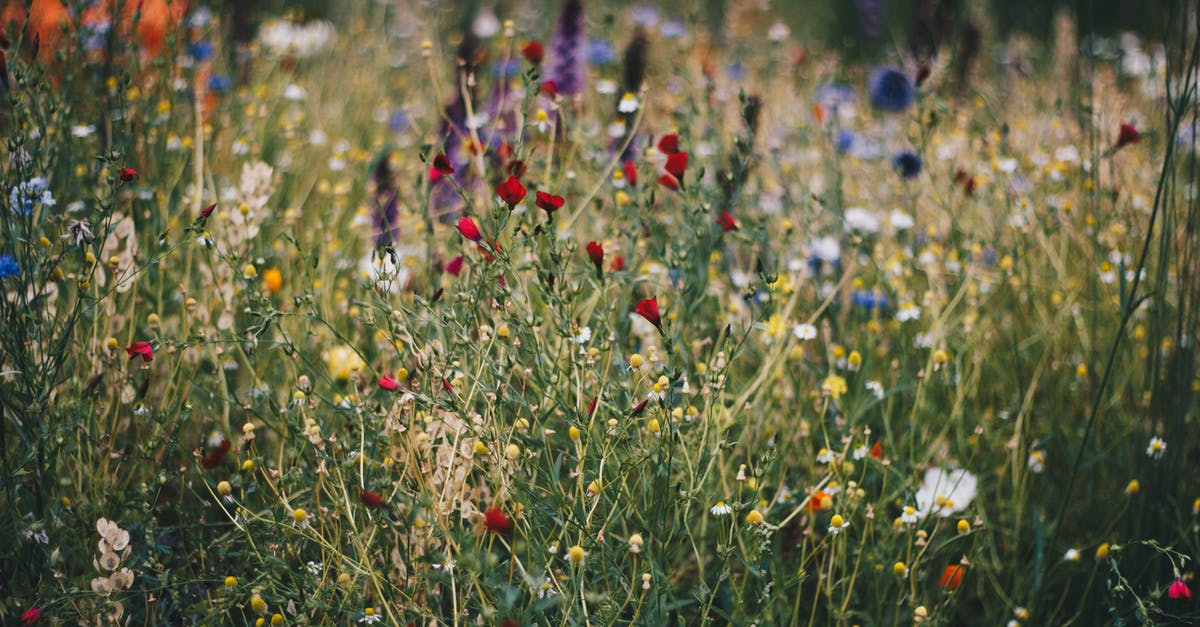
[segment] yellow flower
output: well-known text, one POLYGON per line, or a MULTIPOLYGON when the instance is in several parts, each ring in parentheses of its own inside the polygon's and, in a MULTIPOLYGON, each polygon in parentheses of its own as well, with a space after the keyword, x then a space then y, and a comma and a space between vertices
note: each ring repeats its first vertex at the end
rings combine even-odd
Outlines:
POLYGON ((1140 490, 1140 484, 1138 480, 1135 479, 1130 481, 1127 485, 1125 489, 1125 493, 1131 496, 1136 495, 1140 490))
POLYGON ((970 526, 969 522, 965 519, 960 519, 957 524, 957 531, 961 534, 967 534, 970 530, 970 526))
POLYGON ((757 509, 753 509, 745 516, 745 521, 748 525, 757 526, 764 524, 764 516, 757 509))
POLYGON ((257 614, 265 614, 267 610, 267 604, 257 593, 251 596, 250 607, 251 611, 257 614))
POLYGON ((1105 560, 1108 556, 1110 551, 1110 543, 1102 543, 1097 549, 1095 553, 1095 557, 1097 561, 1101 561, 1105 560))
POLYGON ((585 550, 580 545, 574 545, 567 550, 567 559, 573 564, 577 566, 582 564, 586 556, 585 550))
POLYGON ((892 570, 893 574, 899 577, 904 577, 907 575, 908 571, 907 567, 904 562, 897 562, 893 565, 892 570))
POLYGON ((224 585, 229 588, 236 586, 238 582, 237 578, 233 576, 227 576, 224 580, 224 585))
POLYGON ((227 481, 220 481, 217 486, 218 493, 222 496, 228 496, 231 494, 232 490, 231 484, 227 481))
POLYGON ((830 375, 822 382, 822 394, 832 397, 835 402, 849 390, 844 378, 837 375, 830 375))
POLYGON ((366 364, 356 351, 348 346, 337 346, 326 352, 325 357, 327 367, 331 378, 340 381, 345 381, 365 369, 366 364))

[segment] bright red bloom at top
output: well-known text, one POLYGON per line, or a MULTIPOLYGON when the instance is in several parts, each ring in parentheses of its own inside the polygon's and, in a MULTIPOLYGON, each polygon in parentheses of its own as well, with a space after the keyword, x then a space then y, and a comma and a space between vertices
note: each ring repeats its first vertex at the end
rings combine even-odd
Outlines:
POLYGON ((543 191, 536 192, 536 199, 535 204, 540 208, 546 211, 548 216, 552 214, 563 206, 565 201, 562 196, 552 195, 543 191))
POLYGON ((138 178, 138 174, 137 170, 128 167, 121 170, 119 174, 120 180, 124 182, 129 182, 134 180, 138 178))
POLYGON ((1177 578, 1171 585, 1168 590, 1168 597, 1172 599, 1180 599, 1186 601, 1190 601, 1191 597, 1191 592, 1186 583, 1182 578, 1177 578))
POLYGON ((153 349, 150 343, 145 341, 138 341, 124 348, 131 359, 141 355, 145 363, 150 363, 153 359, 153 349))
POLYGON ((615 272, 618 272, 624 269, 625 263, 623 257, 619 255, 614 256, 610 265, 610 269, 615 272))
POLYGON ((33 625, 43 617, 43 609, 36 607, 32 607, 21 615, 20 620, 22 627, 28 627, 33 625))
POLYGON ((553 99, 558 96, 558 88, 556 82, 552 81, 545 81, 540 86, 539 90, 541 94, 553 99))
POLYGON ((688 164, 689 153, 685 152, 677 152, 668 156, 664 169, 669 173, 678 179, 682 180, 688 164))
POLYGON ((725 232, 733 231, 738 229, 738 225, 732 215, 727 211, 723 210, 717 220, 717 224, 719 224, 725 232))
POLYGON ((434 159, 432 165, 432 172, 434 172, 440 176, 444 176, 452 174, 455 172, 455 168, 454 168, 445 154, 438 154, 434 159))
POLYGON ((466 238, 477 243, 482 240, 482 235, 475 221, 470 216, 465 216, 459 219, 456 227, 459 232, 466 238))
POLYGON ((679 136, 675 132, 661 137, 657 145, 658 151, 668 155, 672 155, 679 152, 679 136))
POLYGON ((946 566, 938 581, 938 586, 948 590, 953 590, 958 587, 961 582, 965 570, 965 566, 958 564, 946 566))
POLYGON ((595 266, 598 276, 602 271, 602 266, 604 259, 604 252, 603 247, 599 242, 591 241, 586 246, 586 251, 590 259, 595 266))
POLYGON ((380 388, 386 391, 397 391, 400 387, 400 383, 391 377, 387 376, 381 376, 378 382, 380 388))
POLYGON ((632 161, 626 161, 623 166, 625 179, 630 186, 636 186, 638 178, 636 164, 632 161))
POLYGON ((1133 125, 1126 123, 1122 123, 1119 127, 1119 134, 1116 148, 1122 147, 1126 145, 1140 142, 1140 134, 1133 125))
POLYGON ((497 195, 507 204, 512 207, 520 203, 524 198, 526 194, 526 189, 515 176, 510 176, 503 182, 497 186, 496 191, 497 195))
POLYGON ((662 328, 661 319, 656 297, 645 299, 639 302, 636 307, 635 312, 640 315, 652 324, 661 332, 662 328))
POLYGON ((491 533, 506 535, 512 534, 513 528, 513 524, 510 518, 500 509, 496 507, 490 507, 484 513, 483 525, 485 530, 491 533))
POLYGON ((680 185, 679 179, 669 174, 664 173, 658 178, 658 182, 665 187, 674 190, 678 190, 680 185))
POLYGON ((521 48, 521 53, 527 61, 534 65, 540 65, 544 58, 544 48, 540 41, 533 40, 521 48))
POLYGON ((882 459, 882 446, 880 441, 876 441, 870 450, 870 456, 876 459, 882 459))
POLYGON ((362 504, 370 508, 377 509, 383 509, 387 507, 387 504, 383 497, 374 491, 361 491, 359 495, 360 501, 362 504))

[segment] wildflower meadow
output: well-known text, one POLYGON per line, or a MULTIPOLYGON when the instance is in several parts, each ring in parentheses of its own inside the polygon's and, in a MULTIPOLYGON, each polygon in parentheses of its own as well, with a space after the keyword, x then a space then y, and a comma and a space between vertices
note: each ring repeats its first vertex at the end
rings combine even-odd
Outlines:
POLYGON ((7 0, 0 12, 0 625, 997 625, 1200 625, 1200 370, 1200 2, 730 1, 475 0, 217 1, 195 0, 7 0))

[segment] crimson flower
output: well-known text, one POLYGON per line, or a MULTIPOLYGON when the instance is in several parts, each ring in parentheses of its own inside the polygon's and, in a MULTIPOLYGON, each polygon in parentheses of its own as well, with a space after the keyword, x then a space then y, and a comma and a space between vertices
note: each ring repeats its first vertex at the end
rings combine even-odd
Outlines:
POLYGON ((664 154, 671 155, 679 152, 679 136, 675 132, 661 137, 657 145, 658 151, 664 154))
POLYGON ((1140 134, 1133 125, 1126 123, 1122 123, 1119 127, 1119 132, 1116 149, 1131 144, 1140 142, 1141 139, 1140 134))
POLYGON ((635 313, 640 315, 662 332, 662 327, 661 318, 656 297, 640 301, 636 306, 635 313))
POLYGON ((217 205, 216 203, 213 203, 204 208, 201 212, 200 215, 201 218, 206 218, 210 217, 214 210, 217 205))
POLYGON ((386 391, 393 392, 397 390, 401 387, 399 382, 391 377, 387 376, 383 376, 377 381, 380 388, 386 391))
POLYGON ((484 514, 483 526, 486 531, 496 534, 508 535, 512 533, 513 529, 513 524, 510 518, 500 509, 496 507, 491 507, 486 510, 484 514))
POLYGON ((445 264, 444 269, 445 271, 453 276, 459 276, 462 270, 464 263, 464 259, 460 254, 445 264))
POLYGON ((685 152, 677 152, 668 156, 664 169, 676 178, 682 180, 688 164, 689 153, 685 152))
POLYGON ((365 490, 359 492, 359 500, 364 506, 375 509, 383 509, 387 508, 387 504, 383 497, 374 491, 365 490))
POLYGON ((457 221, 456 229, 467 239, 477 243, 482 242, 482 236, 478 226, 472 218, 468 216, 464 216, 457 221))
POLYGON ((882 450, 882 446, 880 441, 876 441, 870 450, 870 456, 878 460, 881 460, 883 456, 882 450))
POLYGON ((540 41, 533 40, 521 48, 521 53, 524 58, 532 64, 536 66, 541 64, 544 58, 544 48, 540 41))
POLYGON ((636 186, 638 177, 636 165, 634 161, 626 161, 623 166, 624 170, 624 178, 630 186, 636 186))
POLYGON ((126 167, 122 169, 119 174, 120 180, 124 182, 130 182, 138 178, 138 173, 136 169, 126 167))
POLYGON ((1182 578, 1177 578, 1170 586, 1168 590, 1168 597, 1172 599, 1190 601, 1191 597, 1191 592, 1186 583, 1182 578))
POLYGON ((125 351, 131 359, 141 356, 146 364, 153 360, 153 348, 149 342, 143 341, 139 341, 125 347, 125 351))
POLYGON ((630 414, 631 417, 636 417, 640 416, 645 409, 648 404, 649 400, 648 399, 642 401, 633 407, 630 414))
POLYGON ((587 416, 590 417, 594 414, 597 405, 598 397, 593 397, 589 403, 587 410, 587 416))
POLYGON ((938 581, 938 586, 948 590, 953 590, 958 587, 961 582, 963 575, 965 571, 965 567, 960 564, 946 566, 938 581))
POLYGON ((562 196, 554 195, 539 190, 536 194, 536 199, 535 204, 540 208, 547 212, 548 217, 563 206, 565 201, 562 196))
POLYGON ((201 460, 201 465, 206 469, 213 469, 221 465, 231 448, 231 442, 227 439, 223 438, 219 443, 218 447, 206 454, 201 460))
POLYGON ((553 99, 558 96, 558 88, 555 81, 544 81, 539 88, 539 92, 546 97, 553 99))
POLYGON ((446 176, 455 173, 455 169, 450 162, 444 153, 436 155, 432 163, 431 174, 435 173, 440 176, 446 176))
POLYGON ((727 211, 723 210, 717 220, 717 224, 720 225, 725 232, 733 231, 738 229, 738 225, 732 215, 727 211))
POLYGON ((602 274, 602 266, 604 259, 604 252, 603 247, 599 242, 591 241, 586 246, 586 251, 588 256, 596 268, 597 274, 598 276, 602 274))
POLYGON ((662 185, 672 190, 678 190, 680 186, 680 181, 675 177, 669 174, 663 174, 658 178, 658 182, 662 185))
POLYGON ((20 620, 22 627, 28 627, 33 625, 41 619, 43 615, 43 610, 36 606, 29 609, 21 615, 20 620))
POLYGON ((618 272, 624 269, 625 265, 625 262, 622 256, 618 255, 612 259, 612 261, 610 264, 610 270, 614 272, 618 272))
POLYGON ((497 186, 496 190, 497 196, 512 208, 524 199, 527 190, 516 177, 510 176, 503 182, 497 186))

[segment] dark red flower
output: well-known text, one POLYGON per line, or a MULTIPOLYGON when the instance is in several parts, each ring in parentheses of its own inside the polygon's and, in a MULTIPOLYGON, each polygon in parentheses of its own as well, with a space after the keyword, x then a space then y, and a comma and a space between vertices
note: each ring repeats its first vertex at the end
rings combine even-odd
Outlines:
POLYGON ((685 152, 677 152, 668 156, 664 169, 676 178, 682 181, 688 164, 689 153, 685 152))
POLYGON ((1119 133, 1116 147, 1119 148, 1131 144, 1140 142, 1140 134, 1133 125, 1126 123, 1122 123, 1119 127, 1119 133))
POLYGON ((633 407, 630 414, 631 417, 636 417, 640 416, 645 409, 648 404, 648 399, 642 401, 633 407))
POLYGON ((658 179, 659 184, 672 190, 678 190, 680 186, 679 180, 675 177, 669 174, 662 174, 658 179))
POLYGON ((563 206, 565 201, 562 196, 554 195, 539 190, 536 194, 536 205, 547 212, 548 216, 552 214, 563 206))
POLYGON ((619 255, 615 255, 610 265, 610 270, 614 272, 618 272, 624 269, 625 263, 623 257, 619 255))
POLYGON ((679 136, 675 132, 661 137, 657 145, 658 151, 668 155, 671 155, 679 152, 679 136))
POLYGON ((961 582, 963 575, 965 571, 965 567, 960 564, 946 566, 938 581, 938 586, 948 590, 953 590, 958 587, 961 582))
POLYGON ((662 326, 660 314, 656 297, 645 299, 639 302, 636 307, 635 312, 640 315, 652 324, 661 332, 662 326))
POLYGON ((521 53, 523 57, 533 65, 540 65, 544 58, 544 48, 540 41, 531 41, 521 48, 521 53))
POLYGON ((231 444, 229 440, 223 438, 219 444, 218 447, 206 454, 201 460, 201 465, 206 469, 213 469, 221 465, 231 448, 231 444))
POLYGON ((513 524, 510 518, 500 509, 496 507, 492 507, 487 509, 484 513, 483 525, 485 530, 491 533, 506 535, 512 534, 513 528, 513 524))
POLYGON ((500 621, 499 627, 519 627, 519 623, 515 619, 506 617, 500 621))
POLYGON ((1191 592, 1185 581, 1181 578, 1177 578, 1168 588, 1168 597, 1172 599, 1187 601, 1191 601, 1191 592))
POLYGON ((465 238, 474 242, 478 243, 482 240, 482 236, 478 226, 470 216, 465 216, 459 219, 456 228, 465 238))
MULTIPOLYGON (((527 169, 527 165, 525 161, 521 160, 514 160, 509 162, 506 168, 507 173, 514 177, 518 178, 518 179, 524 175, 527 169)), ((507 147, 507 144, 503 145, 507 147)))
POLYGON ((399 382, 391 377, 384 375, 377 381, 380 388, 386 391, 393 392, 397 390, 401 387, 399 382))
POLYGON ((43 617, 43 609, 36 607, 32 607, 21 615, 20 620, 22 627, 28 627, 37 623, 43 617))
POLYGON ((450 162, 444 153, 439 153, 433 160, 431 173, 435 172, 440 176, 446 176, 455 173, 455 169, 450 162))
POLYGON ((129 182, 134 180, 138 178, 138 174, 137 170, 128 167, 121 170, 119 174, 120 180, 124 182, 129 182))
POLYGON ((360 491, 359 496, 360 501, 364 506, 375 509, 383 509, 387 508, 387 504, 383 497, 374 491, 364 490, 365 491, 360 491))
POLYGON ((145 363, 150 363, 153 359, 153 348, 149 342, 143 341, 138 341, 124 348, 130 358, 132 359, 138 356, 142 357, 145 363))
POLYGON ((453 393, 453 387, 450 381, 446 378, 442 378, 442 386, 444 390, 448 392, 453 393))
POLYGON ((630 186, 636 186, 638 178, 636 164, 632 161, 626 161, 623 166, 625 179, 630 186))
POLYGON ((558 96, 558 88, 555 81, 545 81, 540 86, 539 90, 541 94, 549 98, 553 99, 558 96))
POLYGON ((602 266, 604 259, 604 252, 603 247, 599 242, 591 241, 586 246, 586 251, 589 258, 595 266, 598 275, 602 273, 602 266))
POLYGON ((445 271, 453 276, 459 276, 462 270, 464 263, 464 259, 460 254, 445 264, 444 269, 445 271))
POLYGON ((214 210, 217 205, 216 203, 213 203, 204 208, 201 212, 200 215, 201 218, 206 218, 210 217, 214 210))
POLYGON ((723 210, 717 220, 717 224, 719 224, 725 232, 733 231, 738 229, 738 225, 732 215, 723 210))
POLYGON ((928 79, 931 74, 931 68, 927 65, 922 65, 918 70, 915 79, 915 86, 920 87, 928 79))
POLYGON ((503 182, 497 186, 496 191, 497 195, 507 204, 511 207, 514 207, 522 201, 526 194, 526 189, 515 176, 510 176, 503 182))
POLYGON ((593 397, 589 403, 587 410, 587 416, 590 417, 594 414, 598 400, 598 397, 593 397))

